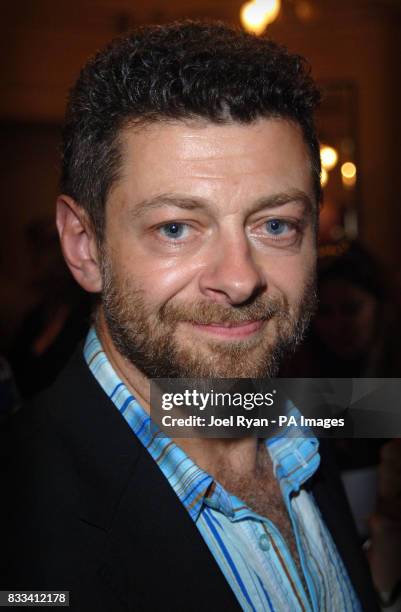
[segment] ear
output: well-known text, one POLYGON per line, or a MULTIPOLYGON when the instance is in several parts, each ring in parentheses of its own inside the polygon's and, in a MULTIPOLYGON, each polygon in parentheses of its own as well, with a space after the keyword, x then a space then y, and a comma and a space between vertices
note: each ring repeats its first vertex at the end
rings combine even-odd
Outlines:
POLYGON ((102 288, 102 283, 99 262, 99 257, 98 248, 95 235, 87 214, 70 196, 60 195, 57 200, 56 222, 60 238, 62 251, 66 262, 75 280, 88 292, 100 292, 102 288))

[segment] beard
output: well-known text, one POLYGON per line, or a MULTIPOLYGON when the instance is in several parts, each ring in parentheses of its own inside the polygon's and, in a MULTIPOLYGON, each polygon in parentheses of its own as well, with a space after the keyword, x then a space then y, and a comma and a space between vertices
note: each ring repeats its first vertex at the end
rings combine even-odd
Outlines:
POLYGON ((285 294, 271 295, 261 294, 241 305, 230 306, 204 301, 195 301, 188 303, 170 300, 157 309, 146 298, 145 292, 136 286, 132 280, 127 278, 121 281, 114 273, 110 259, 104 257, 102 267, 103 287, 101 308, 113 343, 122 356, 149 378, 260 378, 276 376, 282 359, 293 351, 302 339, 317 306, 315 274, 311 275, 298 302, 291 308, 285 294), (245 323, 250 321, 264 321, 262 329, 249 338, 234 341, 230 340, 224 341, 209 337, 201 331, 185 334, 185 328, 191 329, 190 324, 245 323))

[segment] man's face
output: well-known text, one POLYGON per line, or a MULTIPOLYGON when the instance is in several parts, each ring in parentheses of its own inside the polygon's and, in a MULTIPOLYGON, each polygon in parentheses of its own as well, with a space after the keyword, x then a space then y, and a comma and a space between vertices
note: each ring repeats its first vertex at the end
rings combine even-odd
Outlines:
POLYGON ((109 333, 119 352, 149 377, 259 377, 274 375, 281 355, 299 340, 314 308, 315 298, 314 284, 315 270, 314 200, 310 159, 299 127, 280 119, 262 119, 247 126, 235 123, 223 125, 201 122, 154 123, 141 129, 127 129, 123 134, 123 164, 120 178, 111 189, 106 208, 105 240, 102 251, 103 295, 102 306, 109 333))

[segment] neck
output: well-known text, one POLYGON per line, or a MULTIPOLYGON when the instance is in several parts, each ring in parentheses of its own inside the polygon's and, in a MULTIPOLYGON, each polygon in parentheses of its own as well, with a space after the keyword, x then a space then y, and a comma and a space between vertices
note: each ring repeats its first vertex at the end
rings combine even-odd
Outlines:
POLYGON ((100 310, 97 317, 96 324, 96 331, 107 357, 113 368, 119 377, 145 410, 150 414, 150 381, 141 371, 132 364, 117 350, 111 337, 106 323, 104 318, 103 311, 100 310))
POLYGON ((254 477, 258 474, 261 462, 262 455, 259 451, 258 438, 221 439, 209 438, 181 438, 174 440, 192 459, 197 465, 220 481, 225 480, 222 476, 225 472, 230 471, 238 477, 254 477))
MULTIPOLYGON (((228 469, 239 475, 252 477, 257 474, 262 454, 258 450, 258 438, 223 439, 209 438, 177 438, 173 441, 184 450, 199 467, 217 478, 222 469, 228 469)), ((96 331, 109 361, 115 371, 146 412, 150 413, 150 381, 141 371, 122 356, 115 346, 111 337, 102 312, 100 310, 96 324, 96 331)))

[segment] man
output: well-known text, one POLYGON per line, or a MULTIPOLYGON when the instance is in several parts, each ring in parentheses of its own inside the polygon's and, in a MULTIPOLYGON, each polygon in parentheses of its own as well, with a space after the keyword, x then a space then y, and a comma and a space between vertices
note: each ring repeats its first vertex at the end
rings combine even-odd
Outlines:
POLYGON ((72 609, 85 611, 154 610, 376 610, 374 594, 337 476, 317 439, 291 437, 269 440, 182 439, 175 441, 152 434, 149 424, 149 386, 151 377, 262 377, 275 375, 281 357, 298 343, 313 313, 317 223, 320 198, 319 148, 311 118, 319 95, 302 61, 273 43, 222 26, 186 23, 139 30, 109 46, 86 65, 71 95, 65 130, 61 194, 57 203, 57 221, 64 257, 75 279, 87 291, 100 294, 94 328, 56 384, 21 416, 17 429, 18 458, 12 472, 14 502, 7 562, 8 588, 69 590, 72 609))

